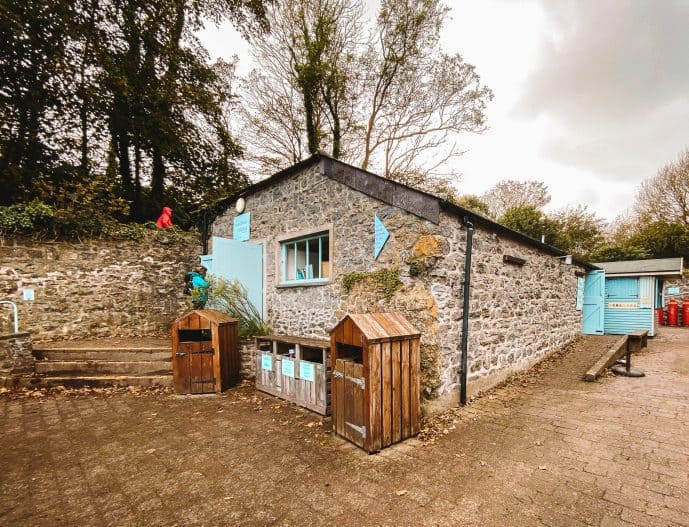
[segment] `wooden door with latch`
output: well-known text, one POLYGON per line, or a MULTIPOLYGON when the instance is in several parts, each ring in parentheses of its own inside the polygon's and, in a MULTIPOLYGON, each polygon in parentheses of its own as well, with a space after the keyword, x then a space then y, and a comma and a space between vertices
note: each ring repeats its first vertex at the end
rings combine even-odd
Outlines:
POLYGON ((215 352, 210 329, 180 329, 179 334, 179 339, 176 345, 176 349, 173 353, 173 379, 176 392, 190 394, 215 393, 215 381, 214 364, 215 352))
POLYGON ((363 376, 363 365, 354 361, 345 359, 337 359, 333 375, 334 389, 336 393, 335 402, 336 406, 334 410, 335 416, 335 432, 358 446, 363 447, 366 437, 366 428, 364 422, 364 396, 365 380, 363 376))

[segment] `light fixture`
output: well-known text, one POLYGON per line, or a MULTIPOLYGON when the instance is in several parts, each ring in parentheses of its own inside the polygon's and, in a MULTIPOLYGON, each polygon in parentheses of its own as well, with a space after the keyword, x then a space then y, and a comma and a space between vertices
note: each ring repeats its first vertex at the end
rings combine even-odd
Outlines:
POLYGON ((246 204, 244 198, 241 197, 237 199, 235 206, 236 211, 240 214, 244 212, 246 204))

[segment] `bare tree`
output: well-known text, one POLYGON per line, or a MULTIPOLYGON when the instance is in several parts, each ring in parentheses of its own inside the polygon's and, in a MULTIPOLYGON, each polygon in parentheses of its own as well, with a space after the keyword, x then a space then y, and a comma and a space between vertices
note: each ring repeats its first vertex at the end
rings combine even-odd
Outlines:
POLYGON ((256 150, 266 159, 287 165, 318 149, 331 151, 333 156, 381 173, 387 177, 433 191, 443 188, 443 192, 450 190, 446 167, 449 160, 462 153, 456 144, 460 133, 485 130, 484 109, 492 94, 481 82, 473 66, 465 63, 459 55, 445 55, 439 47, 439 33, 449 10, 438 0, 383 0, 376 24, 364 37, 363 9, 359 0, 279 0, 268 14, 272 33, 254 40, 254 54, 261 72, 252 74, 245 93, 249 127, 253 130, 242 134, 251 151, 256 150))
POLYGON ((352 92, 358 86, 353 77, 359 68, 355 65, 358 59, 356 50, 361 46, 361 29, 363 25, 363 9, 360 3, 347 0, 277 0, 267 12, 272 31, 268 34, 260 34, 253 41, 252 53, 259 66, 244 83, 241 91, 244 102, 242 137, 254 166, 262 171, 279 169, 294 163, 317 151, 330 149, 334 157, 343 157, 343 145, 351 128, 352 104, 358 99, 352 92))
POLYGON ((480 198, 490 207, 490 215, 495 218, 500 218, 508 210, 516 207, 531 206, 540 209, 550 202, 551 197, 547 187, 543 182, 535 181, 527 181, 505 180, 498 183, 480 198))
POLYGON ((669 163, 660 169, 656 176, 642 182, 636 196, 634 210, 640 220, 654 222, 681 223, 685 226, 689 226, 689 147, 680 153, 676 161, 669 163))
POLYGON ((468 132, 480 133, 485 130, 484 108, 493 95, 487 87, 482 86, 473 66, 465 63, 459 54, 451 55, 444 54, 439 45, 439 33, 449 10, 438 0, 382 0, 375 33, 365 59, 365 82, 362 125, 364 130, 361 164, 363 168, 376 167, 387 177, 404 182, 420 171, 430 175, 438 175, 441 168, 452 158, 462 153, 456 143, 457 134, 468 132))

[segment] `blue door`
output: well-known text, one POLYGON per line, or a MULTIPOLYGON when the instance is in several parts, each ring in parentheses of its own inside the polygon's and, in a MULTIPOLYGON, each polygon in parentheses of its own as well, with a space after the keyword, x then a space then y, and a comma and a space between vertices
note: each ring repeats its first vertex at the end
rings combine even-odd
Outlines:
POLYGON ((605 272, 602 270, 595 270, 588 273, 586 277, 584 289, 583 320, 582 333, 589 334, 600 335, 604 333, 604 311, 605 289, 605 272))
POLYGON ((209 273, 222 278, 230 282, 236 280, 248 291, 248 298, 263 317, 263 244, 257 244, 214 236, 212 240, 212 254, 201 256, 201 263, 208 269, 209 273))

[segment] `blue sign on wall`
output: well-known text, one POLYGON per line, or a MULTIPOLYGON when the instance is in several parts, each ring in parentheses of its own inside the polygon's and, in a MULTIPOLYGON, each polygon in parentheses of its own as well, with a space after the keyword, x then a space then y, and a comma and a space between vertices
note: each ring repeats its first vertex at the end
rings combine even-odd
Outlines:
POLYGON ((377 214, 374 214, 374 259, 377 259, 385 244, 389 237, 389 233, 382 222, 378 217, 377 214))
POLYGON ((283 359, 282 362, 282 374, 288 377, 290 377, 294 378, 295 375, 294 370, 294 361, 289 359, 283 359))
POLYGON ((263 370, 272 371, 272 356, 268 354, 262 354, 262 368, 263 370))
POLYGON ((304 380, 314 382, 315 378, 314 365, 310 363, 301 361, 300 364, 300 378, 304 380))
POLYGON ((669 287, 668 290, 668 295, 679 295, 680 293, 680 288, 678 287, 669 287))
POLYGON ((240 241, 248 241, 250 238, 250 212, 246 212, 235 217, 233 221, 233 239, 240 241))
POLYGON ((577 280, 577 284, 578 288, 577 289, 576 306, 576 310, 581 311, 583 308, 584 294, 585 282, 584 278, 579 277, 577 280))

